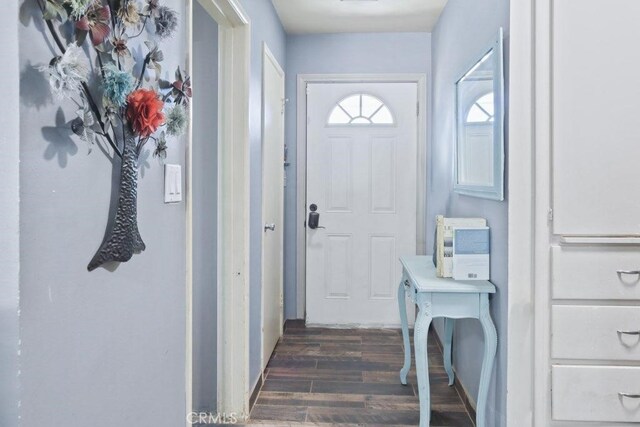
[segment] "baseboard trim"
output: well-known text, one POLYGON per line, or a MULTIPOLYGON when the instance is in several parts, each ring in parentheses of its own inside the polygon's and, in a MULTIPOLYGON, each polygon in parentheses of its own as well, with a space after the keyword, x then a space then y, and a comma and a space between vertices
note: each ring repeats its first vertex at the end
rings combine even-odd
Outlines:
POLYGON ((264 373, 261 373, 261 375, 259 375, 258 380, 251 394, 249 404, 249 411, 251 412, 256 402, 264 381, 263 382, 264 373))
MULTIPOLYGON (((470 397, 467 391, 460 381, 459 382, 459 377, 454 367, 455 378, 453 387, 454 387, 461 398, 466 409, 474 422, 475 424, 476 416, 476 408, 475 403, 470 397)), ((444 347, 440 337, 434 329, 434 334, 436 338, 436 342, 442 353, 444 348, 444 347)))

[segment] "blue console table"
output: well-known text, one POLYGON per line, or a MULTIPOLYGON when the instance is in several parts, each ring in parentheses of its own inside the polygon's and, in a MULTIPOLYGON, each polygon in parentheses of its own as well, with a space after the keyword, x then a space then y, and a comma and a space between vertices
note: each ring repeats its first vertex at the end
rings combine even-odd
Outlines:
POLYGON ((487 281, 455 281, 451 279, 436 277, 436 271, 430 256, 410 256, 400 258, 403 269, 403 275, 398 292, 398 300, 402 326, 404 349, 404 365, 400 372, 401 383, 406 385, 411 363, 411 351, 405 298, 408 298, 417 305, 419 310, 415 326, 414 339, 420 408, 420 427, 428 427, 430 423, 430 392, 427 347, 428 330, 433 318, 445 318, 444 363, 450 386, 454 383, 451 355, 452 339, 455 319, 468 318, 480 319, 484 333, 485 344, 477 405, 476 427, 486 427, 486 402, 497 345, 497 333, 490 315, 489 304, 489 294, 496 292, 495 286, 487 281))

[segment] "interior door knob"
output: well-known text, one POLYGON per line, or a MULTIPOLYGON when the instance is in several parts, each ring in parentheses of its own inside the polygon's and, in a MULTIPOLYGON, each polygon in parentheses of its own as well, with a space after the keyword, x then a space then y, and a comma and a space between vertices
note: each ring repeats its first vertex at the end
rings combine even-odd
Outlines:
POLYGON ((275 227, 276 227, 275 223, 270 223, 272 224, 265 224, 264 226, 264 230, 265 232, 269 230, 271 231, 275 231, 275 227))

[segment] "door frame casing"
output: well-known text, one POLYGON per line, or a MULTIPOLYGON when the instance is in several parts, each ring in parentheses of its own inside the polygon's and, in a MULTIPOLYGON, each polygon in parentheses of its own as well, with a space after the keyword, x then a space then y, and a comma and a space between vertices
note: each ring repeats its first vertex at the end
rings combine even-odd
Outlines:
MULTIPOLYGON (((285 76, 285 72, 269 48, 267 43, 263 41, 262 57, 263 61, 262 70, 262 143, 262 173, 264 178, 264 156, 265 112, 265 69, 267 61, 272 63, 283 80, 283 92, 282 96, 284 104, 285 95, 284 91, 286 83, 285 76)), ((264 355, 264 317, 265 309, 264 286, 265 275, 264 272, 265 267, 264 256, 264 239, 262 239, 261 256, 261 334, 261 363, 260 368, 262 373, 265 364, 264 355)), ((284 283, 284 264, 280 266, 281 271, 280 296, 280 335, 283 335, 284 311, 283 301, 284 283)), ((266 224, 267 219, 264 217, 265 189, 263 185, 262 194, 263 194, 261 207, 262 209, 261 224, 266 224)), ((284 228, 284 181, 283 183, 281 204, 282 202, 282 216, 278 225, 284 228)), ((283 138, 282 142, 284 151, 285 138, 284 111, 282 116, 283 126, 283 138)), ((282 244, 282 254, 284 262, 284 238, 282 244)))
POLYGON ((297 150, 296 233, 297 252, 296 257, 296 265, 297 293, 296 310, 297 318, 306 319, 306 211, 307 132, 307 84, 314 83, 416 83, 418 92, 417 118, 418 122, 417 137, 418 163, 417 172, 417 203, 416 246, 418 254, 426 254, 426 178, 428 142, 427 128, 428 124, 427 95, 427 75, 419 73, 413 74, 299 74, 297 78, 297 125, 296 146, 297 150))
MULTIPOLYGON (((249 116, 251 23, 239 0, 187 0, 188 54, 187 60, 189 71, 193 70, 193 2, 198 1, 218 25, 219 43, 219 76, 217 88, 219 96, 218 123, 218 181, 217 302, 217 409, 219 413, 234 414, 241 420, 248 416, 249 410, 249 164, 249 116)), ((186 152, 186 288, 187 302, 185 371, 186 379, 186 413, 193 411, 193 247, 193 203, 191 190, 193 186, 192 155, 193 134, 191 125, 188 132, 186 152)), ((191 425, 186 418, 186 426, 191 425)))
MULTIPOLYGON (((546 374, 536 374, 536 367, 543 368, 549 343, 541 332, 546 327, 539 322, 545 318, 543 311, 547 309, 547 293, 536 289, 539 263, 548 263, 548 234, 546 249, 540 242, 540 233, 535 224, 545 233, 548 212, 541 207, 549 203, 549 185, 548 164, 543 167, 537 160, 544 150, 541 146, 550 139, 549 126, 550 114, 536 114, 536 110, 541 112, 548 111, 548 105, 543 102, 550 96, 549 65, 549 56, 545 59, 540 57, 540 51, 550 51, 549 33, 544 34, 550 23, 549 0, 522 0, 510 3, 509 72, 509 110, 508 141, 518 142, 509 145, 508 168, 508 280, 509 288, 507 306, 508 337, 507 344, 507 393, 506 412, 507 424, 525 427, 543 426, 545 421, 544 413, 550 402, 549 390, 542 387, 536 387, 537 382, 548 383, 549 379, 546 374), (540 3, 547 3, 547 9, 540 7, 540 3)), ((541 271, 540 279, 544 285, 549 279, 541 271)))

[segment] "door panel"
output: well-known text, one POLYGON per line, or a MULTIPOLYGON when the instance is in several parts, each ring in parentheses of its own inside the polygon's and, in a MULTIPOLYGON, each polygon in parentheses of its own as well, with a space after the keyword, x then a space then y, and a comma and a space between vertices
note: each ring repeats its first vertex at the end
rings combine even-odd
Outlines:
POLYGON ((401 277, 400 256, 416 254, 417 160, 417 85, 413 83, 325 83, 308 85, 307 166, 307 208, 314 203, 320 216, 318 229, 307 228, 306 274, 307 296, 307 322, 311 324, 381 326, 399 325, 400 321, 396 300, 396 290, 401 277))
POLYGON ((636 0, 564 0, 554 1, 553 56, 553 119, 553 185, 554 233, 565 235, 640 235, 640 200, 637 196, 640 179, 640 169, 637 164, 640 153, 640 127, 637 122, 640 115, 640 85, 637 75, 640 64, 640 55, 628 54, 636 49, 640 34, 638 19, 640 15, 640 3, 636 0), (599 31, 593 31, 592 19, 596 16, 603 25, 599 31))
POLYGON ((369 169, 370 213, 395 213, 396 175, 396 161, 395 148, 398 142, 392 137, 373 137, 369 145, 371 163, 369 169))
POLYGON ((352 253, 351 245, 352 239, 352 235, 328 235, 326 245, 325 243, 326 275, 324 283, 326 298, 332 298, 349 299, 349 284, 351 280, 350 271, 350 261, 352 253))
POLYGON ((329 170, 328 176, 329 178, 326 188, 327 194, 327 212, 350 212, 352 202, 353 186, 351 166, 352 164, 352 142, 351 138, 330 138, 329 143, 330 157, 328 166, 329 170))
POLYGON ((370 290, 369 294, 371 299, 393 299, 395 295, 395 290, 397 287, 395 283, 395 267, 394 269, 396 249, 395 246, 396 240, 395 236, 374 235, 370 236, 369 279, 370 290))
POLYGON ((284 182, 284 73, 273 57, 265 51, 264 60, 263 89, 263 181, 263 213, 264 229, 262 245, 262 270, 263 276, 262 299, 263 303, 262 312, 263 343, 262 368, 265 368, 282 333, 283 321, 283 274, 284 182))

